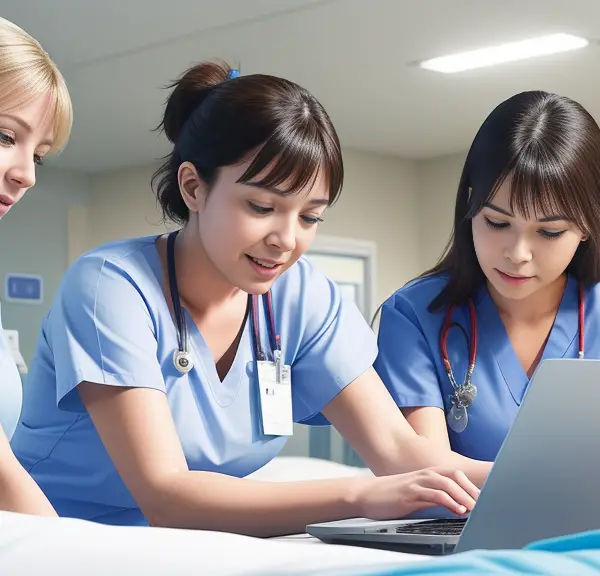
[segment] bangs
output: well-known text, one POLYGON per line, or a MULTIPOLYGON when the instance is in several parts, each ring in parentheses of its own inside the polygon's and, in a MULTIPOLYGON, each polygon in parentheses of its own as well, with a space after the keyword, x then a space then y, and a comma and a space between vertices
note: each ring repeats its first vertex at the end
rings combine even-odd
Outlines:
POLYGON ((590 223, 588 217, 591 208, 587 205, 591 190, 595 189, 594 197, 600 189, 591 172, 583 164, 548 156, 547 150, 534 149, 523 152, 505 169, 486 195, 485 189, 474 184, 472 188, 474 196, 471 207, 472 217, 491 201, 505 181, 509 183, 509 205, 512 213, 518 212, 528 219, 555 216, 563 216, 577 225, 579 229, 586 233, 590 231, 590 223))
POLYGON ((329 206, 337 200, 343 184, 343 165, 341 151, 336 142, 326 140, 314 124, 309 124, 301 128, 301 133, 276 133, 264 143, 248 168, 238 181, 246 184, 251 183, 256 186, 279 189, 286 195, 296 194, 306 188, 310 191, 319 175, 323 175, 328 188, 329 206), (254 179, 265 171, 266 175, 259 180, 254 179))
POLYGON ((51 118, 53 123, 53 143, 50 149, 50 153, 55 153, 63 149, 69 139, 72 127, 73 115, 71 99, 65 81, 58 71, 42 59, 27 67, 22 67, 6 74, 2 81, 3 92, 0 98, 0 107, 8 112, 26 106, 38 98, 48 94, 49 102, 44 117, 44 122, 51 118))

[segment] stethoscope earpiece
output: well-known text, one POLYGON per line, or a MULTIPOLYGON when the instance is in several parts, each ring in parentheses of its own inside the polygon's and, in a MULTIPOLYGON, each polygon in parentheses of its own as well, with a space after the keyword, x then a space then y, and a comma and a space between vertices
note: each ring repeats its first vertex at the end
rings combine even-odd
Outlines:
POLYGON ((175 350, 173 357, 173 362, 175 367, 180 373, 185 374, 189 372, 193 367, 193 362, 188 352, 184 350, 175 350))

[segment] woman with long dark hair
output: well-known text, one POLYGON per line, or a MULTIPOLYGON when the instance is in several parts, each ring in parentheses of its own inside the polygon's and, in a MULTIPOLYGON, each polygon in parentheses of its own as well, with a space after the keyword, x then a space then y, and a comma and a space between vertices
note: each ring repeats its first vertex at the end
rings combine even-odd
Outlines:
POLYGON ((374 366, 416 433, 471 458, 493 461, 516 414, 537 365, 545 358, 600 357, 600 316, 597 312, 600 275, 600 128, 583 106, 565 97, 536 90, 515 95, 498 106, 482 124, 467 155, 457 195, 452 239, 438 265, 396 292, 383 304, 379 332, 379 354, 374 366))

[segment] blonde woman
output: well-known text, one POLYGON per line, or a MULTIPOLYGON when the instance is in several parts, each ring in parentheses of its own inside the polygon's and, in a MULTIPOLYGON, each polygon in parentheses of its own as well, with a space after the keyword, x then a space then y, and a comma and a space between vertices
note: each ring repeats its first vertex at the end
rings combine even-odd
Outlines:
MULTIPOLYGON (((66 144, 72 126, 72 105, 64 79, 53 62, 37 41, 16 25, 0 17, 0 219, 4 217, 36 182, 36 171, 47 154, 57 152, 66 144)), ((0 315, 0 509, 34 514, 55 515, 54 510, 40 489, 20 465, 11 450, 8 440, 15 428, 21 409, 22 391, 20 377, 5 340, 0 315)))

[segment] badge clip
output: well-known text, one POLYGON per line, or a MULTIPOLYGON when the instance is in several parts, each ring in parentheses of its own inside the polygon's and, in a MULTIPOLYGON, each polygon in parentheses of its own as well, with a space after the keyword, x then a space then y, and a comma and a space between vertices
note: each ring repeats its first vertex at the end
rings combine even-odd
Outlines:
POLYGON ((274 353, 275 364, 276 378, 276 382, 277 384, 281 384, 282 380, 282 357, 281 350, 275 350, 274 353))

